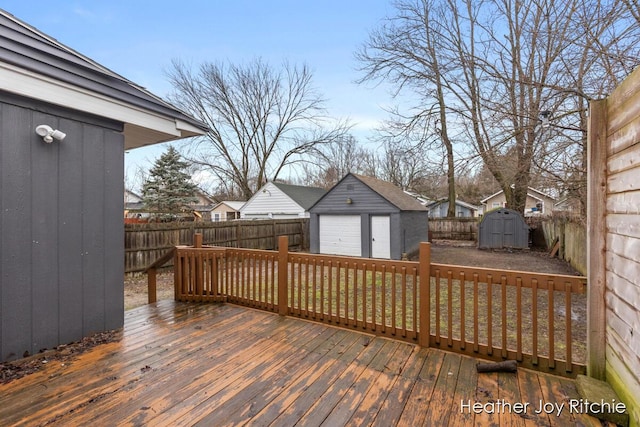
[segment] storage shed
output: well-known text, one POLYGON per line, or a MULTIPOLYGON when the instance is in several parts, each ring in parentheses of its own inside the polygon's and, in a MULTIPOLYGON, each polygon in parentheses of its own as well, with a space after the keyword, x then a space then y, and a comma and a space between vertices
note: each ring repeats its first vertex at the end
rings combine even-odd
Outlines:
POLYGON ((0 9, 0 170, 0 362, 22 357, 99 332, 122 327, 124 322, 123 166, 125 150, 149 144, 202 134, 207 130, 205 126, 131 82, 58 42, 0 9))
POLYGON ((310 249, 312 253, 318 253, 392 259, 401 259, 403 254, 410 254, 418 251, 420 242, 426 242, 428 238, 428 212, 425 207, 393 184, 370 177, 349 173, 344 177, 315 204, 310 209, 310 249))
POLYGON ((525 222, 522 216, 516 211, 504 208, 500 208, 489 212, 485 214, 479 226, 478 237, 478 248, 519 248, 524 249, 529 247, 529 227, 525 222))

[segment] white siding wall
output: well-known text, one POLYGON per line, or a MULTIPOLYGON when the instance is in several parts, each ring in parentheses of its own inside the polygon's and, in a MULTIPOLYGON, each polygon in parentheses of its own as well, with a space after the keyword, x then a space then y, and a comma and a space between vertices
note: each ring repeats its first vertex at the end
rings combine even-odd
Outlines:
POLYGON ((264 187, 255 194, 240 210, 241 218, 246 219, 258 218, 259 219, 285 219, 303 217, 309 217, 308 213, 305 213, 304 209, 285 194, 276 186, 271 183, 267 183, 264 187))

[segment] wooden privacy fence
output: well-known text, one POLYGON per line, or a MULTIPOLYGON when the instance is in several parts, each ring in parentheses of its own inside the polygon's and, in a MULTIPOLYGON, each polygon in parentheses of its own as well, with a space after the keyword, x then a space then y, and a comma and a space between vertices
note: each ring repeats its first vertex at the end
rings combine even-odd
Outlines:
POLYGON ((477 241, 478 229, 480 218, 429 218, 429 233, 430 239, 470 240, 477 241))
MULTIPOLYGON (((185 222, 134 224, 125 224, 125 273, 132 273, 144 271, 153 262, 164 255, 176 246, 185 245, 193 245, 194 232, 202 235, 205 244, 227 247, 241 247, 255 249, 277 249, 277 237, 287 235, 292 249, 301 250, 307 250, 309 246, 308 231, 308 218, 285 220, 240 220, 217 222, 185 222)), ((172 257, 165 266, 170 267, 173 261, 172 257)))
POLYGON ((554 275, 430 263, 430 243, 421 244, 419 262, 356 258, 288 252, 287 237, 280 237, 280 251, 255 250, 215 247, 177 247, 175 253, 175 298, 181 301, 208 302, 229 302, 302 318, 360 330, 407 341, 498 361, 508 359, 517 360, 521 366, 569 376, 585 372, 584 363, 573 356, 573 349, 584 344, 584 339, 576 339, 578 329, 584 337, 584 319, 576 319, 573 313, 577 298, 584 297, 586 277, 554 275), (420 277, 431 277, 427 282, 420 277))

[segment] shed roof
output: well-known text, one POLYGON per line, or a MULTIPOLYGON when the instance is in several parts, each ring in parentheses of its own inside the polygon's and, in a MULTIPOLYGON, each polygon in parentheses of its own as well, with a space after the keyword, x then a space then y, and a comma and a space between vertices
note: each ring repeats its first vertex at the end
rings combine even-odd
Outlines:
POLYGON ((293 185, 276 182, 271 183, 276 186, 284 193, 304 209, 307 210, 317 202, 326 192, 326 190, 322 188, 293 185))
POLYGON ((375 178, 351 173, 347 175, 352 175, 381 196, 399 209, 405 211, 426 211, 427 209, 413 197, 407 194, 401 189, 392 183, 375 178))
POLYGON ((127 149, 202 134, 208 129, 206 125, 141 87, 20 20, 0 8, 0 90, 40 100, 119 121, 125 124, 125 145, 127 149))

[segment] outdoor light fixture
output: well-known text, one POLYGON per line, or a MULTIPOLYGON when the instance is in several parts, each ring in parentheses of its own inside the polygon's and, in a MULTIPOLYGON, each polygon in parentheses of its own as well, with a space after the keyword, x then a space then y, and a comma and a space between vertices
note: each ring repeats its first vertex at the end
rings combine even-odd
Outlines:
POLYGON ((65 139, 66 135, 65 133, 56 129, 52 129, 49 125, 38 125, 35 130, 38 135, 42 137, 45 143, 50 143, 54 140, 61 141, 65 139))
POLYGON ((352 204, 353 202, 354 201, 350 198, 347 198, 346 201, 347 204, 352 204))

